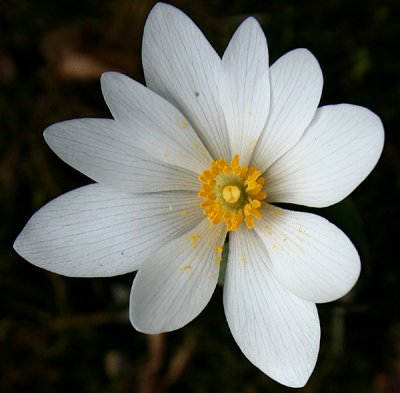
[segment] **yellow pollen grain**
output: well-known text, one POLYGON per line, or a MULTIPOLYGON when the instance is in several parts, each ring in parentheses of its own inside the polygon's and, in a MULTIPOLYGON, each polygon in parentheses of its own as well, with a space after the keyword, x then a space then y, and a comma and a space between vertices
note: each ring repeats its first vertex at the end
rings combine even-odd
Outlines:
POLYGON ((192 244, 192 248, 195 249, 197 246, 198 242, 200 238, 200 236, 196 234, 192 234, 194 235, 189 236, 189 240, 190 240, 192 244))
POLYGON ((181 267, 180 270, 183 271, 187 271, 192 269, 192 266, 190 265, 185 265, 181 267))
POLYGON ((193 148, 199 153, 204 160, 208 160, 209 158, 208 154, 206 150, 203 145, 199 142, 197 141, 193 141, 192 144, 193 148))
POLYGON ((258 141, 256 138, 252 138, 250 141, 250 146, 255 147, 258 141))
POLYGON ((182 218, 183 217, 187 216, 188 212, 187 214, 187 211, 183 210, 184 211, 180 211, 179 214, 182 218))
POLYGON ((222 257, 220 256, 216 256, 215 258, 215 262, 216 266, 218 266, 222 260, 222 257))
POLYGON ((182 129, 184 129, 188 128, 188 123, 186 119, 182 119, 181 123, 180 125, 182 129))
POLYGON ((231 185, 230 185, 223 187, 222 193, 223 199, 227 202, 233 204, 231 203, 235 203, 239 200, 241 193, 239 187, 231 185))
POLYGON ((223 246, 218 246, 217 248, 217 252, 220 253, 222 253, 223 249, 223 246))

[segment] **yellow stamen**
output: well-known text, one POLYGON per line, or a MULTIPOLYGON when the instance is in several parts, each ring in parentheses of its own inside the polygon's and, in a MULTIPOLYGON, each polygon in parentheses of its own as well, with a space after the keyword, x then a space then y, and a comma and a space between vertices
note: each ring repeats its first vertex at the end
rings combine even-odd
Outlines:
POLYGON ((262 191, 264 184, 264 180, 261 176, 261 172, 252 166, 250 169, 246 166, 241 167, 239 163, 239 157, 236 153, 229 165, 223 158, 217 161, 210 162, 210 168, 199 175, 199 180, 203 183, 198 196, 205 198, 201 205, 212 224, 217 224, 224 220, 228 231, 236 230, 243 221, 249 229, 254 228, 254 218, 260 219, 262 216, 259 210, 262 204, 261 201, 266 198, 266 193, 262 191))

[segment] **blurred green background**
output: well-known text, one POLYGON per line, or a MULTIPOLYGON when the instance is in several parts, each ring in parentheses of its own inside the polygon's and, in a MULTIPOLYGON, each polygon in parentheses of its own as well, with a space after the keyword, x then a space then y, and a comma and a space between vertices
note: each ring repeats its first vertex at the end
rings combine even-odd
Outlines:
MULTIPOLYGON (((104 279, 73 279, 52 274, 24 262, 12 249, 12 243, 34 211, 56 196, 91 181, 67 166, 52 153, 42 138, 44 128, 55 122, 72 118, 110 116, 100 92, 99 75, 106 70, 122 71, 143 83, 140 54, 144 20, 155 2, 151 0, 40 0, 0 0, 0 339, 0 393, 93 392, 139 393, 202 392, 286 392, 293 391, 272 381, 244 358, 231 336, 223 312, 221 287, 217 290, 207 308, 197 319, 181 330, 165 335, 147 336, 135 331, 128 321, 127 311, 129 290, 134 274, 104 279)), ((268 0, 180 0, 172 3, 185 11, 199 25, 221 55, 233 31, 246 16, 253 15, 260 21, 268 37, 271 62, 295 47, 307 47, 319 60, 326 80, 321 104, 346 102, 366 106, 381 116, 386 130, 386 143, 382 158, 373 172, 348 200, 319 212, 343 229, 356 245, 362 257, 363 269, 359 282, 350 294, 339 301, 319 306, 322 329, 321 351, 315 371, 303 392, 376 392, 389 393, 400 392, 400 259, 398 250, 400 217, 400 105, 400 4, 398 0, 332 0, 322 1, 268 0)))

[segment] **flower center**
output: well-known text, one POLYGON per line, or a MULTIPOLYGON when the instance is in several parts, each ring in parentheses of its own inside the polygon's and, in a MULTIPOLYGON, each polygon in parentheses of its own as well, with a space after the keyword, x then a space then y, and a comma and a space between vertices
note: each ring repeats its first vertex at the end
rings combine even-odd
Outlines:
POLYGON ((217 161, 211 161, 210 168, 200 174, 199 179, 202 183, 202 187, 198 195, 204 199, 200 206, 204 208, 204 212, 208 217, 212 224, 217 224, 224 220, 228 230, 231 231, 237 229, 244 219, 248 229, 254 228, 254 217, 260 219, 262 216, 259 210, 262 204, 261 201, 266 198, 266 194, 261 190, 264 184, 264 180, 261 176, 261 172, 252 166, 250 169, 246 166, 241 167, 239 164, 239 157, 236 153, 229 165, 223 158, 217 161))

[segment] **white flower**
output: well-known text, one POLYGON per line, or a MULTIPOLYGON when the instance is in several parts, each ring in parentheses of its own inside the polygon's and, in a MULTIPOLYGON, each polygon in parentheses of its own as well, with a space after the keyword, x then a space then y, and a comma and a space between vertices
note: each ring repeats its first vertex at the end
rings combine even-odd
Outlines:
POLYGON ((45 140, 63 160, 97 182, 68 193, 50 202, 33 216, 13 245, 18 253, 35 265, 63 275, 85 277, 114 276, 139 269, 131 291, 130 318, 136 329, 148 333, 166 332, 182 327, 198 315, 208 303, 217 283, 221 253, 228 230, 230 248, 224 288, 224 307, 229 326, 236 341, 247 358, 269 376, 283 384, 295 387, 303 386, 314 368, 319 348, 320 328, 315 303, 335 300, 349 291, 359 277, 360 263, 357 251, 347 237, 334 225, 317 215, 287 210, 270 204, 276 202, 322 207, 339 202, 364 180, 375 165, 381 153, 384 139, 382 123, 377 116, 365 108, 344 104, 318 108, 323 82, 319 63, 309 51, 302 49, 290 51, 269 67, 267 43, 259 24, 252 18, 245 20, 234 34, 221 60, 200 31, 187 16, 172 6, 157 4, 148 16, 143 39, 143 63, 147 88, 119 73, 106 73, 101 80, 104 97, 114 119, 80 119, 55 124, 45 131, 45 140))

